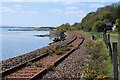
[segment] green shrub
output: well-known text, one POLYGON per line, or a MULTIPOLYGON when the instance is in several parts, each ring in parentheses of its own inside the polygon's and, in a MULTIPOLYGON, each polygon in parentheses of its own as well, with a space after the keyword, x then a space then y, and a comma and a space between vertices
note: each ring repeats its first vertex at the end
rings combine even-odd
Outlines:
POLYGON ((71 49, 69 48, 73 46, 71 45, 61 46, 57 45, 53 45, 48 49, 46 50, 46 54, 47 53, 51 56, 55 54, 60 55, 61 55, 67 51, 69 51, 71 49))
POLYGON ((108 56, 108 51, 106 52, 107 49, 105 45, 102 41, 91 41, 93 40, 89 41, 86 45, 85 43, 86 53, 86 59, 85 64, 83 68, 82 73, 84 78, 89 78, 96 79, 96 77, 101 75, 109 77, 107 76, 110 76, 111 78, 112 74, 111 74, 113 69, 112 68, 112 64, 110 58, 109 54, 108 56))
POLYGON ((98 21, 94 23, 93 26, 93 30, 99 32, 103 32, 104 29, 106 25, 104 21, 98 21))

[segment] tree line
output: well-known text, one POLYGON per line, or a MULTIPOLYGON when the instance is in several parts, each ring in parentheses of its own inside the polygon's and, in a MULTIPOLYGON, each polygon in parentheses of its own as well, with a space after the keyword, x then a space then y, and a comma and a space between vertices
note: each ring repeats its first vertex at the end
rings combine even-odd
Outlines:
POLYGON ((105 27, 107 22, 111 22, 115 24, 116 26, 115 32, 116 31, 120 31, 120 2, 116 3, 103 7, 98 8, 95 12, 91 12, 86 15, 81 21, 82 22, 76 23, 75 23, 72 25, 71 25, 68 23, 63 24, 57 27, 58 29, 67 30, 77 30, 90 31, 94 31, 101 32, 103 31, 105 27))

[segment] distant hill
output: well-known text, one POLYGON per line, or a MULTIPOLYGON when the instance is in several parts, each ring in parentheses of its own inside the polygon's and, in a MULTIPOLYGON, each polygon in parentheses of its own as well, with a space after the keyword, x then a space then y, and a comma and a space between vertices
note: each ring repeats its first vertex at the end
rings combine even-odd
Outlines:
POLYGON ((0 25, 1 28, 14 28, 18 26, 8 26, 0 25))
POLYGON ((7 30, 12 31, 48 31, 53 29, 57 29, 54 27, 26 27, 14 26, 0 26, 2 28, 10 28, 7 30))
POLYGON ((116 3, 103 7, 98 8, 97 11, 88 13, 82 20, 79 24, 79 29, 81 29, 85 31, 91 31, 92 30, 94 25, 97 21, 110 22, 114 22, 115 23, 117 19, 120 19, 120 2, 119 2, 117 3, 116 3))
POLYGON ((120 2, 116 3, 110 5, 106 5, 108 6, 98 8, 95 12, 91 12, 86 15, 81 21, 82 22, 76 23, 75 23, 72 25, 68 24, 70 23, 62 24, 61 25, 57 27, 58 29, 67 30, 81 30, 88 31, 92 31, 96 29, 96 31, 100 31, 99 32, 103 31, 104 28, 107 22, 113 22, 111 23, 120 22, 120 2))

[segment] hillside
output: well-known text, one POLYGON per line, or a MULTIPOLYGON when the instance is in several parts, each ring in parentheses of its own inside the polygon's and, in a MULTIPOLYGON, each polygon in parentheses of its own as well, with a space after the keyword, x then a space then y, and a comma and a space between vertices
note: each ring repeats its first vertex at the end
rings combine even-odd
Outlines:
POLYGON ((95 30, 99 32, 103 31, 104 28, 107 22, 111 22, 117 25, 117 29, 119 24, 120 26, 120 14, 119 16, 120 12, 120 2, 119 2, 117 3, 116 3, 103 7, 98 8, 95 12, 91 12, 86 15, 81 21, 80 23, 75 23, 72 25, 68 24, 70 23, 63 24, 59 26, 58 25, 58 29, 73 30, 79 30, 90 31, 95 30))
POLYGON ((120 12, 120 2, 116 3, 114 3, 114 4, 103 7, 97 9, 96 12, 91 12, 86 15, 82 20, 80 23, 80 27, 79 25, 80 29, 81 29, 85 31, 91 31, 92 30, 95 23, 99 21, 102 21, 103 23, 108 22, 114 22, 115 23, 117 19, 120 19, 120 14, 119 16, 120 12))

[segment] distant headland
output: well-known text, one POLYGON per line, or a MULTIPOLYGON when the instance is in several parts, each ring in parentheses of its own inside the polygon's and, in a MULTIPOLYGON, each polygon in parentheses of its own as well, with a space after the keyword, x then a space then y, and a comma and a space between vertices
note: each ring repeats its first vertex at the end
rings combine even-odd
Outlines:
POLYGON ((16 26, 0 26, 0 28, 10 28, 7 30, 12 31, 49 31, 57 28, 53 27, 28 27, 16 26))

